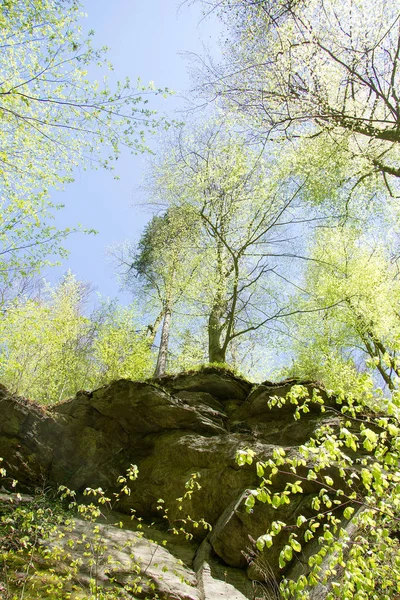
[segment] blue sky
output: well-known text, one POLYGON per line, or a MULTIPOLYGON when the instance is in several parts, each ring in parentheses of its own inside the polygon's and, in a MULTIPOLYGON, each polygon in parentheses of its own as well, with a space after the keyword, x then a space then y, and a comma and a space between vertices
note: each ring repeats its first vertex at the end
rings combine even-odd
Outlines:
MULTIPOLYGON (((112 0, 84 0, 83 7, 88 16, 83 23, 85 30, 93 29, 95 33, 94 42, 96 46, 107 45, 110 49, 108 56, 114 66, 113 78, 122 79, 127 76, 134 82, 139 76, 143 83, 153 81, 157 87, 168 87, 177 93, 167 99, 155 98, 153 106, 171 118, 182 117, 174 112, 183 108, 191 85, 189 73, 191 65, 187 53, 203 54, 204 44, 214 56, 218 51, 219 25, 216 19, 203 19, 199 5, 189 6, 173 0, 112 0)), ((44 275, 53 282, 70 268, 80 280, 92 283, 103 296, 118 296, 118 283, 106 255, 108 246, 133 238, 137 240, 149 216, 143 208, 135 205, 139 198, 138 188, 142 182, 146 167, 146 158, 142 156, 135 157, 124 152, 118 161, 116 172, 120 179, 116 181, 111 173, 104 171, 90 171, 78 170, 75 174, 75 182, 66 187, 65 191, 53 195, 54 200, 65 204, 65 209, 57 214, 57 225, 61 227, 72 226, 81 223, 84 227, 97 229, 99 233, 95 236, 75 235, 70 237, 66 245, 71 254, 60 268, 50 270, 44 275)), ((128 294, 119 294, 122 301, 129 301, 128 294)), ((157 151, 157 143, 154 138, 151 142, 153 150, 157 151)))

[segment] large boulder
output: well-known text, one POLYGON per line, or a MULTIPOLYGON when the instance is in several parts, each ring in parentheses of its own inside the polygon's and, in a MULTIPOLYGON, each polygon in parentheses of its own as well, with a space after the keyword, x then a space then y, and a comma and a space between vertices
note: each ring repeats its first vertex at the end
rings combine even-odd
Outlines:
MULTIPOLYGON (((270 505, 256 505, 252 515, 245 510, 244 502, 250 490, 257 486, 258 478, 254 465, 237 466, 236 457, 238 450, 250 447, 261 460, 268 460, 276 447, 283 447, 287 453, 296 453, 296 447, 305 442, 321 424, 338 425, 334 400, 326 398, 325 391, 312 382, 285 381, 278 385, 269 382, 256 386, 224 370, 210 367, 201 371, 139 383, 122 379, 92 392, 79 392, 75 398, 45 409, 29 401, 10 395, 5 388, 0 388, 0 455, 10 476, 17 478, 22 487, 29 488, 41 483, 55 487, 62 484, 81 493, 88 487, 116 491, 115 481, 133 464, 138 466, 139 478, 130 484, 130 494, 121 498, 118 509, 128 514, 133 510, 137 516, 169 523, 171 528, 182 529, 200 545, 189 568, 196 572, 200 594, 186 587, 179 598, 252 598, 250 581, 261 579, 255 566, 248 568, 249 557, 254 551, 254 539, 266 532, 277 513, 270 505), (295 405, 284 401, 287 395, 299 382, 310 394, 310 411, 299 420, 294 419, 295 405), (334 410, 321 413, 319 396, 334 410), (213 527, 211 534, 206 523, 213 527), (271 407, 272 396, 276 399, 271 407)), ((301 512, 309 510, 312 484, 287 507, 283 520, 294 523, 301 512)), ((281 577, 278 561, 279 551, 286 541, 285 535, 264 557, 269 566, 272 581, 281 577)), ((276 480, 277 489, 283 489, 287 479, 281 477, 276 480)))

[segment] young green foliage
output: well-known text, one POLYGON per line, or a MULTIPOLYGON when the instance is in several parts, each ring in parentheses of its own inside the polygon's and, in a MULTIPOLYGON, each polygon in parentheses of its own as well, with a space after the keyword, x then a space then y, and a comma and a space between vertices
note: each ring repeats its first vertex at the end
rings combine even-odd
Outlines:
POLYGON ((111 88, 104 73, 111 67, 106 58, 106 49, 95 49, 92 44, 92 30, 85 39, 80 23, 83 16, 80 3, 74 0, 22 0, 2 2, 0 9, 1 81, 0 88, 0 279, 7 281, 17 272, 25 273, 40 269, 51 257, 65 254, 60 244, 70 230, 58 230, 49 223, 57 207, 50 200, 50 188, 59 187, 72 180, 74 169, 78 166, 87 166, 111 168, 123 145, 135 152, 145 151, 144 132, 157 126, 154 113, 145 106, 147 102, 141 94, 150 91, 139 83, 133 87, 128 79, 111 88), (102 69, 103 81, 90 80, 89 70, 102 69))
MULTIPOLYGON (((321 426, 307 443, 298 447, 296 456, 278 446, 269 460, 257 461, 256 466, 260 484, 246 500, 247 511, 251 512, 256 502, 268 503, 276 510, 278 520, 280 507, 290 504, 295 495, 304 493, 304 488, 314 487, 311 510, 298 514, 295 525, 279 520, 274 521, 267 532, 258 538, 256 545, 260 552, 276 543, 277 538, 282 546, 278 562, 283 574, 280 586, 281 598, 302 600, 311 597, 313 587, 323 585, 327 600, 342 599, 389 600, 400 589, 400 571, 398 530, 400 525, 400 474, 398 470, 399 453, 399 400, 397 391, 387 401, 387 413, 366 410, 362 390, 360 396, 354 388, 354 396, 337 400, 337 408, 325 407, 339 416, 339 427, 328 422, 321 426), (308 563, 299 576, 293 579, 284 575, 297 553, 302 553, 302 560, 308 563), (283 488, 275 485, 274 480, 277 475, 286 482, 283 488)), ((308 411, 307 406, 315 402, 325 411, 322 396, 314 393, 311 398, 305 386, 294 386, 286 398, 270 398, 271 406, 290 404, 296 406, 295 419, 308 411)), ((257 457, 252 449, 240 451, 237 457, 238 464, 252 464, 257 457)))
POLYGON ((168 358, 168 349, 171 320, 177 308, 186 301, 186 297, 199 268, 201 258, 194 251, 195 240, 199 233, 199 227, 193 211, 187 206, 171 207, 163 214, 154 216, 147 225, 137 245, 130 244, 120 247, 113 255, 121 272, 125 288, 134 290, 139 282, 143 291, 149 295, 151 303, 158 312, 154 325, 149 326, 148 337, 149 342, 153 343, 162 322, 162 327, 155 375, 159 377, 166 373, 168 358))
POLYGON ((374 243, 365 236, 360 236, 350 228, 323 231, 318 235, 311 253, 311 259, 302 285, 303 291, 293 298, 293 305, 299 309, 299 314, 293 316, 288 325, 295 338, 293 346, 295 357, 291 372, 297 375, 323 380, 329 387, 346 389, 351 392, 360 385, 368 386, 369 376, 365 371, 376 372, 391 390, 397 385, 399 369, 397 356, 400 338, 400 322, 397 309, 400 296, 397 261, 387 259, 387 250, 382 243, 374 243))
POLYGON ((92 389, 118 378, 142 379, 151 374, 153 363, 153 357, 143 331, 139 330, 134 307, 122 308, 115 304, 105 303, 89 317, 84 314, 85 287, 69 272, 55 289, 47 286, 39 298, 15 301, 7 307, 0 319, 0 365, 2 382, 14 393, 30 397, 41 403, 52 403, 71 397, 81 389, 92 389))
POLYGON ((192 240, 192 251, 201 258, 201 264, 194 274, 187 296, 188 312, 202 316, 207 325, 210 362, 224 363, 237 338, 253 335, 281 311, 284 298, 277 302, 278 278, 275 271, 279 253, 284 254, 291 242, 290 227, 295 219, 299 187, 282 185, 269 177, 269 167, 262 157, 260 148, 251 149, 243 137, 229 131, 226 126, 215 121, 192 130, 184 131, 170 145, 162 160, 153 169, 153 201, 171 208, 189 211, 197 225, 197 237, 192 240))
MULTIPOLYGON (((33 497, 22 497, 18 494, 4 495, 0 503, 0 590, 10 600, 37 600, 45 597, 62 600, 114 600, 139 596, 146 599, 159 597, 154 583, 146 572, 153 562, 158 546, 150 541, 154 548, 150 563, 144 569, 142 563, 135 558, 135 545, 145 539, 141 520, 132 515, 132 521, 136 523, 137 530, 119 538, 119 531, 123 526, 122 521, 111 524, 107 522, 123 496, 130 493, 129 483, 137 479, 139 469, 131 464, 125 475, 117 478, 117 490, 109 498, 102 489, 87 488, 83 493, 88 499, 84 502, 77 502, 76 493, 61 485, 58 497, 37 489, 33 497), (122 579, 118 576, 122 568, 125 575, 122 579)), ((0 469, 0 476, 3 483, 8 484, 5 469, 0 469)))
MULTIPOLYGON (((341 0, 290 2, 284 0, 255 2, 224 0, 207 1, 205 10, 218 13, 228 30, 223 49, 223 59, 220 65, 211 64, 205 75, 204 88, 214 96, 222 97, 225 106, 265 139, 290 140, 296 144, 298 139, 309 138, 315 149, 309 156, 318 161, 319 136, 329 138, 333 163, 337 156, 346 156, 348 161, 356 160, 357 165, 353 172, 360 180, 380 173, 387 187, 395 193, 400 173, 398 162, 400 149, 399 125, 400 119, 398 92, 400 79, 398 26, 399 12, 398 5, 387 0, 341 0)), ((330 178, 328 162, 324 166, 330 178)))

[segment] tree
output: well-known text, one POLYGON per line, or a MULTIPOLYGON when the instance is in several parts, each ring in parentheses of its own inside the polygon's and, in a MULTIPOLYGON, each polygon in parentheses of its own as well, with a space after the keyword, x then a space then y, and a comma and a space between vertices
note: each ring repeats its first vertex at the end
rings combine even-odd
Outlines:
POLYGON ((136 314, 133 307, 122 308, 114 303, 103 303, 90 317, 84 314, 84 302, 88 289, 69 272, 54 289, 47 284, 38 298, 20 298, 7 306, 0 318, 0 370, 2 382, 14 393, 32 398, 43 404, 50 404, 73 396, 78 390, 94 388, 121 377, 140 379, 151 374, 153 358, 147 341, 135 322, 136 314))
POLYGON ((82 295, 82 286, 71 274, 67 274, 55 291, 48 286, 42 295, 42 299, 21 299, 8 306, 0 321, 1 339, 1 366, 2 380, 12 392, 32 397, 46 403, 57 401, 72 394, 74 390, 83 388, 88 374, 88 347, 90 323, 80 312, 79 307, 82 295))
POLYGON ((131 289, 135 287, 135 278, 139 279, 143 286, 144 292, 150 294, 159 311, 154 324, 148 327, 148 337, 149 343, 153 343, 162 322, 162 328, 155 376, 159 377, 165 374, 167 366, 169 337, 172 314, 178 304, 185 300, 185 295, 199 265, 198 257, 193 252, 194 239, 198 232, 198 228, 193 217, 193 213, 185 207, 170 207, 162 216, 155 215, 145 229, 137 245, 129 245, 121 248, 114 253, 117 264, 122 271, 125 286, 131 289))
POLYGON ((358 179, 381 173, 391 193, 396 193, 400 173, 399 165, 400 147, 400 115, 398 90, 400 82, 399 59, 400 46, 399 25, 400 13, 397 4, 384 0, 359 2, 355 0, 313 0, 306 2, 280 0, 276 1, 262 0, 254 2, 225 0, 203 1, 208 12, 218 11, 230 31, 221 66, 209 66, 204 88, 240 114, 250 118, 257 133, 265 139, 282 139, 315 138, 322 134, 330 140, 331 152, 335 147, 346 148, 347 160, 358 160, 358 179))
POLYGON ((103 70, 109 68, 104 49, 96 50, 91 43, 93 31, 84 39, 79 22, 82 16, 79 3, 74 0, 24 0, 12 1, 3 2, 0 8, 0 35, 2 80, 0 84, 0 205, 1 209, 0 230, 0 277, 6 280, 18 273, 40 268, 48 257, 64 253, 60 245, 68 230, 59 231, 48 223, 57 208, 49 198, 50 189, 64 184, 72 180, 74 168, 78 165, 111 168, 122 147, 126 146, 133 152, 144 151, 144 131, 157 125, 153 111, 148 109, 143 94, 150 92, 139 83, 137 88, 132 87, 129 80, 119 83, 111 90, 106 80, 90 82, 87 71, 95 66, 103 70))
POLYGON ((209 356, 210 362, 225 363, 230 345, 237 337, 256 332, 283 311, 284 297, 277 303, 274 297, 278 284, 279 272, 276 263, 287 252, 291 242, 290 227, 296 223, 301 228, 301 221, 296 221, 298 188, 292 181, 287 187, 269 177, 268 165, 262 159, 260 149, 247 147, 245 138, 227 131, 221 124, 212 123, 184 134, 168 149, 163 161, 154 171, 154 200, 165 203, 172 207, 189 207, 199 223, 199 234, 196 251, 201 257, 201 269, 197 271, 192 297, 199 313, 207 315, 209 356), (276 278, 271 287, 272 276, 276 278))
POLYGON ((370 234, 361 236, 353 229, 320 232, 314 245, 302 290, 292 301, 299 311, 287 325, 295 340, 294 345, 295 361, 290 373, 321 380, 334 389, 340 386, 350 392, 361 378, 365 380, 366 373, 377 372, 382 382, 391 390, 397 389, 400 372, 399 358, 400 324, 398 312, 400 293, 397 261, 388 259, 387 250, 382 243, 372 242, 370 234), (328 305, 330 310, 310 312, 328 305))
POLYGON ((122 378, 136 381, 150 377, 154 368, 154 354, 151 349, 149 342, 144 333, 141 324, 137 307, 133 305, 121 307, 115 302, 104 302, 91 318, 91 322, 97 331, 91 349, 92 358, 86 387, 94 388, 122 378))

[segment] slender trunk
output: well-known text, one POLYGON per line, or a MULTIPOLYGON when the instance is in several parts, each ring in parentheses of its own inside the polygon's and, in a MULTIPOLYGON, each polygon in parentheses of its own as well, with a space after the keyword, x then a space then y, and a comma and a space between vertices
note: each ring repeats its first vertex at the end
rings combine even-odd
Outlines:
POLYGON ((220 303, 218 302, 213 305, 209 318, 208 327, 209 351, 209 362, 225 363, 226 359, 226 349, 223 348, 221 341, 221 320, 223 315, 223 311, 220 303))
POLYGON ((160 377, 164 375, 166 371, 168 350, 169 332, 171 319, 171 307, 167 303, 164 310, 164 317, 161 335, 160 345, 155 373, 155 377, 160 377))
POLYGON ((152 346, 154 342, 156 336, 160 325, 164 316, 164 307, 160 312, 156 319, 154 323, 154 325, 148 325, 147 330, 147 339, 149 343, 150 346, 152 346))
POLYGON ((217 246, 217 279, 216 294, 214 298, 209 317, 208 326, 209 352, 209 362, 225 363, 226 359, 226 345, 221 342, 221 336, 223 328, 223 320, 225 309, 225 296, 226 278, 224 274, 225 269, 224 250, 222 242, 218 239, 217 246))

